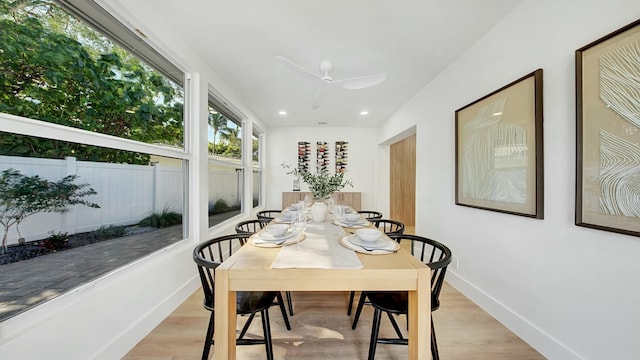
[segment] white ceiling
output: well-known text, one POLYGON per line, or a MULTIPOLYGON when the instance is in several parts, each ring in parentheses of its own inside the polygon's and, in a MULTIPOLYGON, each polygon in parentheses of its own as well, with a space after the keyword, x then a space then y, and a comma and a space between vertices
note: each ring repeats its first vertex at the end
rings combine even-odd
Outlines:
POLYGON ((184 41, 203 57, 220 78, 242 99, 244 105, 268 126, 318 126, 318 122, 326 122, 328 126, 375 126, 387 118, 521 2, 517 0, 267 0, 190 0, 173 1, 138 0, 117 0, 110 3, 117 9, 124 9, 122 16, 133 24, 151 33, 151 38, 161 38, 167 31, 184 33, 184 41), (311 102, 320 82, 299 76, 275 57, 283 56, 320 75, 319 65, 322 60, 331 60, 334 66, 331 77, 339 79, 381 73, 388 74, 385 81, 373 87, 357 90, 333 88, 318 109, 312 111, 311 102), (369 116, 359 116, 360 110, 368 110, 369 116), (277 113, 285 109, 288 114, 285 118, 277 113))

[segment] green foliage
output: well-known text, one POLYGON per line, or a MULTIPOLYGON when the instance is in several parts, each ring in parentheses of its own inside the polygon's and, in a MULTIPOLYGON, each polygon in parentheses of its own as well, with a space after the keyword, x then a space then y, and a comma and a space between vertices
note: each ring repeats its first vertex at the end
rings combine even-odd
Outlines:
POLYGON ((68 233, 56 232, 58 233, 51 232, 50 236, 40 242, 40 246, 50 250, 54 250, 55 251, 60 250, 66 247, 69 238, 68 233))
POLYGON ((212 215, 230 212, 231 211, 240 209, 239 208, 239 206, 231 206, 227 204, 225 200, 221 199, 218 199, 213 206, 209 210, 209 214, 212 215))
POLYGON ((208 118, 208 123, 211 127, 213 131, 213 141, 208 144, 208 149, 209 153, 219 155, 233 159, 242 159, 242 153, 241 128, 226 117, 219 113, 213 113, 210 111, 208 118))
MULTIPOLYGON (((182 146, 183 132, 183 95, 181 89, 137 59, 114 45, 80 21, 76 20, 50 1, 27 1, 1 2, 0 7, 0 68, 2 72, 0 79, 0 111, 11 114, 143 142, 182 146)), ((0 147, 6 155, 59 158, 73 156, 83 160, 148 164, 148 155, 8 134, 0 137, 0 147)))
POLYGON ((165 207, 162 211, 158 212, 153 212, 138 223, 139 226, 147 226, 159 228, 167 227, 180 224, 182 223, 182 215, 178 213, 171 211, 165 207))
POLYGON ((84 200, 84 197, 98 193, 87 184, 75 184, 74 181, 79 177, 75 175, 69 175, 57 182, 51 182, 36 175, 30 176, 23 175, 17 170, 10 168, 1 172, 0 179, 0 224, 5 228, 2 245, 6 249, 7 236, 10 228, 15 225, 19 235, 19 225, 27 217, 40 212, 56 212, 61 213, 67 211, 67 207, 79 204, 94 208, 100 208, 97 204, 84 200))
POLYGON ((121 237, 125 235, 125 231, 126 227, 122 226, 108 225, 110 226, 101 226, 99 229, 95 230, 90 233, 92 239, 97 240, 104 240, 108 239, 121 237))
POLYGON ((258 163, 259 161, 259 140, 254 138, 252 141, 252 160, 254 163, 258 163))
POLYGON ((301 172, 296 168, 291 168, 289 164, 281 163, 282 167, 289 170, 286 174, 291 174, 300 179, 307 184, 315 199, 326 199, 333 193, 341 190, 347 186, 347 185, 353 187, 352 181, 349 179, 344 180, 344 173, 341 172, 331 175, 327 172, 320 172, 315 174, 305 171, 301 172))

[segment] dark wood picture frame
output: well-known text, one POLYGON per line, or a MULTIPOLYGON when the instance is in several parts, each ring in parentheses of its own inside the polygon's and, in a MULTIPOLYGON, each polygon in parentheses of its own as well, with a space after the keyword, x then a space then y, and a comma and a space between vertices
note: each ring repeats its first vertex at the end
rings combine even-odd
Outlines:
POLYGON ((575 225, 640 237, 640 23, 639 19, 575 51, 576 79, 576 194, 575 225))
POLYGON ((459 205, 540 219, 544 218, 543 130, 543 69, 538 69, 499 89, 455 111, 455 164, 456 170, 455 203, 459 205))

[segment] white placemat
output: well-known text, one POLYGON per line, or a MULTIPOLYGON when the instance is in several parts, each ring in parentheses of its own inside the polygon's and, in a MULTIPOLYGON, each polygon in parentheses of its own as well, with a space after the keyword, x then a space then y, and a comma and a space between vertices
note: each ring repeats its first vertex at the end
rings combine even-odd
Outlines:
POLYGON ((343 246, 339 243, 338 239, 345 234, 344 230, 335 225, 328 223, 310 223, 305 231, 306 236, 305 241, 282 247, 272 264, 272 268, 310 268, 333 269, 360 269, 364 267, 354 251, 343 246))

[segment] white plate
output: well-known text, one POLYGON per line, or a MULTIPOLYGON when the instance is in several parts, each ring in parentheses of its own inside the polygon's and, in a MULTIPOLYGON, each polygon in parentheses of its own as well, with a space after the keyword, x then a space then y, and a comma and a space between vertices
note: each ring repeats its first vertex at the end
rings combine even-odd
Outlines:
POLYGON ((267 240, 263 239, 256 234, 255 234, 249 238, 248 243, 257 247, 272 248, 286 246, 300 242, 305 239, 305 234, 293 234, 295 235, 286 239, 271 240, 267 240))
POLYGON ((382 248, 389 247, 389 240, 388 240, 382 236, 379 238, 374 242, 366 242, 361 239, 358 235, 354 234, 352 235, 347 237, 346 240, 353 244, 360 246, 364 246, 371 249, 378 249, 382 248))
POLYGON ((336 224, 341 226, 344 227, 362 227, 368 225, 368 221, 363 219, 361 219, 353 223, 347 222, 343 220, 344 221, 337 221, 336 219, 336 224))
POLYGON ((263 230, 257 234, 260 239, 262 240, 275 241, 279 241, 287 239, 292 237, 296 234, 295 233, 292 229, 288 229, 284 234, 277 236, 263 230))

